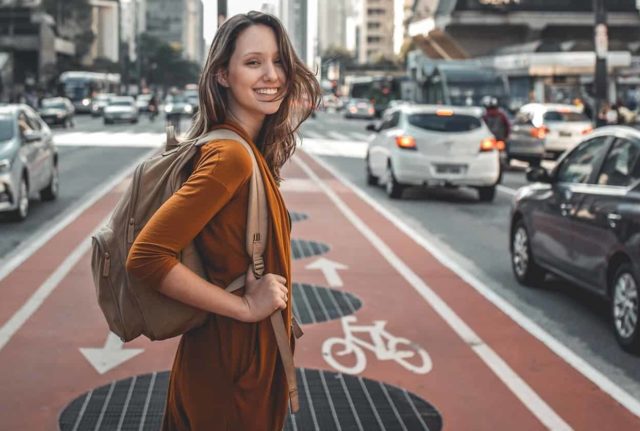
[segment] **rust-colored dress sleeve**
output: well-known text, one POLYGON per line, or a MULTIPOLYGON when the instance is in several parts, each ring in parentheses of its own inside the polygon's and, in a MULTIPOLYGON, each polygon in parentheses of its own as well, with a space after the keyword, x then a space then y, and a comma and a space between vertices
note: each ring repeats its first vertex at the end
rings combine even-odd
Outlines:
POLYGON ((200 156, 195 165, 192 173, 180 189, 163 204, 144 227, 133 244, 127 260, 127 270, 130 275, 150 286, 157 287, 170 270, 178 263, 177 254, 198 235, 212 218, 228 203, 238 189, 248 181, 252 172, 252 160, 244 147, 237 142, 220 140, 207 143, 201 147, 200 156))

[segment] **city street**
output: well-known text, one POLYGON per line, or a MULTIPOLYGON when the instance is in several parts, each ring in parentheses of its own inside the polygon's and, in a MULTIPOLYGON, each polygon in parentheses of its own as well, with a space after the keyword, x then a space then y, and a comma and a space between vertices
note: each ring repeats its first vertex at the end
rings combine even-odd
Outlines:
MULTIPOLYGON (((558 279, 549 278, 542 289, 528 289, 519 285, 512 274, 508 248, 509 209, 515 190, 526 182, 523 166, 513 166, 505 173, 494 202, 478 203, 475 190, 408 190, 402 200, 389 200, 382 189, 365 185, 364 159, 368 134, 365 120, 347 120, 335 112, 320 112, 303 125, 300 150, 285 169, 282 190, 293 219, 294 307, 306 333, 297 343, 296 358, 302 410, 287 420, 286 429, 434 430, 640 429, 640 371, 637 358, 622 352, 611 332, 607 304, 558 279)), ((30 217, 23 223, 0 220, 0 404, 0 430, 157 429, 176 340, 153 343, 139 339, 125 345, 110 335, 96 302, 91 279, 89 235, 110 213, 136 163, 158 149, 164 140, 163 120, 104 126, 101 119, 77 115, 74 129, 54 129, 60 156, 60 197, 54 202, 32 202, 30 217)))

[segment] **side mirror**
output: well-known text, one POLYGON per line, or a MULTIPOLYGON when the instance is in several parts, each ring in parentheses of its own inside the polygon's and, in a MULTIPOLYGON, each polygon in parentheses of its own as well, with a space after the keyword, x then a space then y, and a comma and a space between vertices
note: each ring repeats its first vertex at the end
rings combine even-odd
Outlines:
POLYGON ((528 169, 526 173, 526 179, 530 182, 551 183, 552 179, 550 175, 547 170, 541 167, 534 167, 528 169))
POLYGON ((367 123, 366 130, 368 131, 372 131, 377 133, 378 131, 378 129, 375 123, 369 123, 368 125, 367 123))

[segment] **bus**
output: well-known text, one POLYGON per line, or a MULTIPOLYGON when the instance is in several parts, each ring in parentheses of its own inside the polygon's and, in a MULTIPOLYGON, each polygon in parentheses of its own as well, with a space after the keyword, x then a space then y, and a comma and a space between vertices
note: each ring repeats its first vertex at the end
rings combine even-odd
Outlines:
POLYGON ((417 91, 417 103, 440 104, 458 106, 481 106, 483 97, 488 96, 495 97, 502 108, 509 109, 509 91, 507 77, 492 68, 479 66, 475 64, 447 63, 443 62, 435 66, 418 86, 417 91))
POLYGON ((407 97, 407 85, 410 84, 409 78, 404 76, 367 76, 363 77, 347 77, 345 81, 349 88, 348 93, 349 98, 368 99, 374 104, 376 116, 380 116, 384 110, 388 107, 390 101, 395 100, 409 100, 407 97))
POLYGON ((91 112, 91 100, 96 93, 117 93, 120 86, 120 75, 111 73, 103 73, 83 71, 68 71, 62 73, 59 78, 59 82, 64 96, 71 100, 77 112, 91 112))

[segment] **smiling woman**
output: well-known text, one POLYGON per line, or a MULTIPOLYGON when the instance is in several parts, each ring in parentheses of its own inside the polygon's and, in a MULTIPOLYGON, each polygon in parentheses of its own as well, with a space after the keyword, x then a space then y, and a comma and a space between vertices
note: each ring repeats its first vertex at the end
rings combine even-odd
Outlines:
POLYGON ((238 135, 237 139, 212 140, 201 146, 193 162, 193 171, 182 187, 160 207, 135 239, 128 256, 127 267, 130 276, 172 298, 211 313, 204 325, 183 334, 171 373, 163 430, 280 430, 283 426, 289 398, 295 411, 297 396, 291 352, 295 341, 292 335, 290 225, 286 207, 278 189, 280 169, 294 152, 296 130, 319 103, 320 89, 314 75, 297 57, 281 23, 273 16, 255 12, 228 19, 217 32, 199 83, 199 108, 187 139, 198 139, 213 129, 226 128, 238 135), (268 206, 269 226, 264 253, 264 275, 257 279, 246 252, 246 227, 251 178, 254 170, 250 156, 240 142, 240 138, 249 143, 264 183, 264 193, 268 206), (194 239, 206 270, 207 280, 200 278, 177 259, 182 249, 194 239), (270 318, 284 321, 286 333, 277 343, 270 318), (232 281, 246 274, 245 287, 232 293, 224 290, 232 281))

